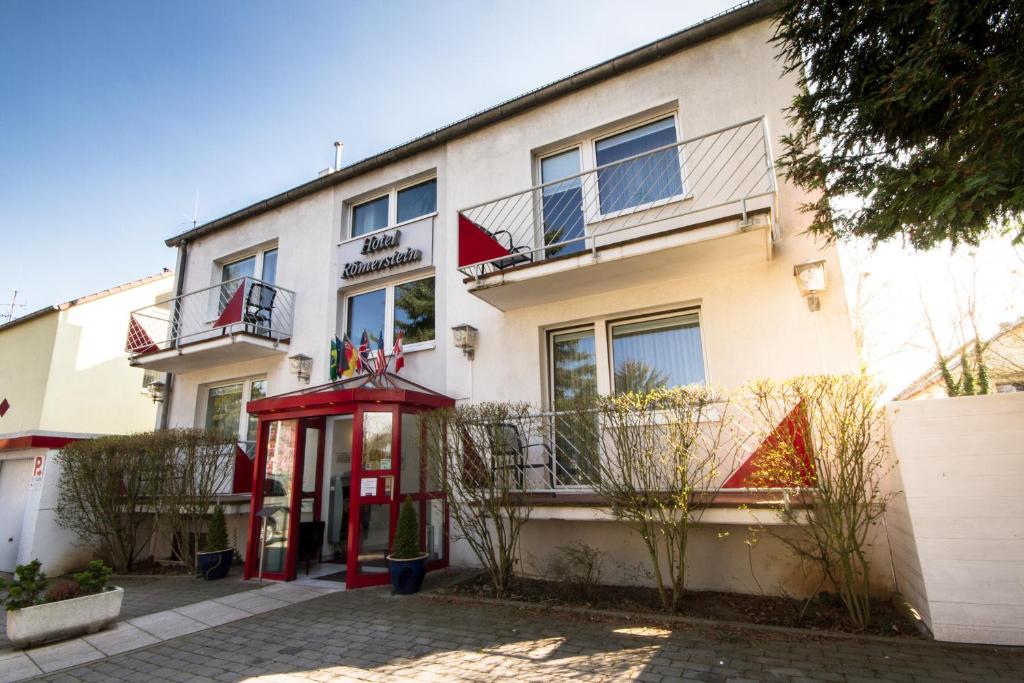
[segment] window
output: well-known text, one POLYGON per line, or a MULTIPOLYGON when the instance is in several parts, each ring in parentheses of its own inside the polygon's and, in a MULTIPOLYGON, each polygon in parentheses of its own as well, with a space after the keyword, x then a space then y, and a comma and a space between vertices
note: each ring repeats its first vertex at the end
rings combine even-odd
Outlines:
POLYGON ((397 196, 397 222, 401 223, 436 212, 436 179, 432 179, 426 182, 398 191, 397 196))
POLYGON ((258 421, 256 416, 248 414, 244 407, 250 401, 266 397, 266 379, 253 379, 209 388, 205 424, 207 430, 244 444, 247 455, 252 458, 254 454, 258 421))
POLYGON ((396 336, 400 331, 403 335, 404 343, 411 344, 434 340, 435 332, 434 310, 435 290, 435 278, 428 278, 394 286, 394 331, 396 336))
POLYGON ((428 277, 387 286, 379 289, 347 296, 345 307, 345 335, 358 347, 363 331, 367 332, 374 350, 382 331, 384 335, 384 347, 390 354, 397 333, 403 333, 403 348, 423 343, 435 341, 435 277, 428 277))
POLYGON ((259 272, 258 279, 270 284, 274 284, 276 280, 278 249, 274 248, 261 251, 229 263, 223 264, 221 270, 221 279, 222 285, 218 294, 217 317, 223 312, 228 303, 243 283, 239 278, 256 278, 259 272))
POLYGON ((388 226, 389 196, 385 196, 353 207, 352 226, 352 236, 356 237, 384 228, 388 226))
POLYGON ((592 397, 597 395, 595 341, 593 327, 583 330, 559 333, 551 335, 552 403, 554 410, 564 410, 575 399, 592 397))
MULTIPOLYGON (((599 196, 601 213, 606 214, 681 195, 683 192, 678 148, 671 148, 598 171, 599 196)), ((668 117, 595 142, 596 163, 598 167, 615 162, 677 142, 675 122, 674 117, 668 117)))
POLYGON ((577 252, 585 249, 584 241, 577 239, 585 236, 582 188, 580 174, 580 152, 579 147, 541 159, 540 166, 542 184, 555 183, 542 188, 544 239, 545 245, 557 245, 547 249, 547 257, 577 252), (570 240, 579 240, 566 244, 562 244, 570 240), (563 179, 567 179, 562 182, 555 182, 563 179))
POLYGON ((351 228, 349 234, 351 238, 357 237, 435 213, 437 204, 436 178, 413 185, 390 190, 387 194, 353 206, 351 216, 351 228))
POLYGON ((660 387, 673 387, 705 382, 705 376, 699 323, 697 313, 691 313, 610 325, 610 330, 613 374, 612 381, 614 392, 645 391, 660 387))

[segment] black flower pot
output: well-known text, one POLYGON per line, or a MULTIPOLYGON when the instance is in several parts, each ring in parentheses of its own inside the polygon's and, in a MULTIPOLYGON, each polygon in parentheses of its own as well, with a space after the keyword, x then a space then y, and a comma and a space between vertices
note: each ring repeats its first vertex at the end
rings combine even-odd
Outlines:
POLYGON ((396 559, 391 556, 387 557, 393 592, 400 595, 408 595, 417 593, 421 588, 425 575, 428 555, 425 553, 418 557, 409 559, 396 559))
POLYGON ((211 580, 222 579, 226 577, 229 571, 233 560, 234 550, 230 548, 224 550, 208 552, 201 552, 197 554, 197 564, 200 574, 207 580, 211 580))

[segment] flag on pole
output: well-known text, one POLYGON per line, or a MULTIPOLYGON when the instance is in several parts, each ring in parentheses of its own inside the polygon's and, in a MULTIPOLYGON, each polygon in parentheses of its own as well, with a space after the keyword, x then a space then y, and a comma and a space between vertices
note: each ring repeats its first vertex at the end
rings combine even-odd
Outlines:
POLYGON ((335 336, 330 342, 330 351, 329 374, 331 381, 336 381, 339 375, 338 356, 339 349, 338 348, 337 338, 335 336))
POLYGON ((404 357, 402 347, 403 333, 399 331, 396 337, 393 351, 393 355, 395 363, 395 373, 399 372, 404 366, 404 357))
POLYGON ((358 353, 357 370, 369 372, 370 368, 369 360, 370 358, 370 343, 369 336, 365 328, 362 333, 358 353))
POLYGON ((377 354, 376 375, 382 375, 385 373, 387 365, 386 355, 383 342, 384 340, 384 336, 383 329, 381 329, 377 341, 377 354))
POLYGON ((343 354, 342 377, 353 377, 358 368, 358 357, 354 346, 347 336, 342 343, 343 354))

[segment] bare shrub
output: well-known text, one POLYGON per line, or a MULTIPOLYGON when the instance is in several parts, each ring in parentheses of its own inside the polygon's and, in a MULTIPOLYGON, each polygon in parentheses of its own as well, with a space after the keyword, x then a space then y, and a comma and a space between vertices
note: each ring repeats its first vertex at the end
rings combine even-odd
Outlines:
POLYGON ((522 496, 525 456, 523 445, 536 441, 541 424, 531 413, 528 404, 495 402, 469 405, 433 411, 425 416, 423 448, 427 458, 429 477, 438 483, 446 495, 455 537, 466 542, 487 572, 497 596, 502 597, 507 594, 513 578, 518 552, 521 529, 529 518, 532 507, 522 496))
POLYGON ((581 541, 579 540, 557 547, 546 565, 547 577, 561 584, 575 599, 591 600, 596 596, 602 574, 603 552, 581 541))
POLYGON ((596 404, 599 420, 590 422, 601 432, 599 441, 603 456, 597 459, 597 474, 589 482, 595 490, 606 498, 615 517, 629 524, 642 538, 663 608, 668 612, 679 609, 685 588, 687 561, 686 554, 691 527, 699 523, 704 512, 712 503, 746 442, 745 432, 737 429, 730 401, 701 385, 601 397, 596 404))
POLYGON ((754 485, 781 488, 787 493, 775 510, 785 527, 763 526, 762 530, 786 544, 818 571, 836 589, 854 627, 865 628, 870 620, 870 566, 868 538, 873 523, 881 517, 890 494, 884 492, 880 483, 889 466, 884 435, 884 416, 879 407, 880 387, 865 375, 800 377, 786 382, 761 381, 751 387, 757 412, 767 437, 759 468, 752 475, 754 485))

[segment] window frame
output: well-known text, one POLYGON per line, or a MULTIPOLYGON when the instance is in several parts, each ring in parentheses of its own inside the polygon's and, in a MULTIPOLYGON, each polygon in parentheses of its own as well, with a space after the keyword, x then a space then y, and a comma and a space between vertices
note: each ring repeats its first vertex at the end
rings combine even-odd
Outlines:
POLYGON ((246 404, 251 400, 253 383, 263 381, 265 387, 264 392, 265 396, 269 396, 269 382, 266 375, 255 375, 241 378, 237 378, 209 383, 203 385, 204 402, 202 423, 205 429, 209 421, 211 405, 210 398, 211 392, 215 389, 242 384, 242 395, 238 419, 238 427, 235 435, 237 443, 250 443, 247 438, 248 434, 248 414, 245 410, 246 404))
MULTIPOLYGON (((433 278, 435 282, 434 293, 434 306, 435 316, 434 339, 419 342, 403 344, 403 353, 408 353, 428 349, 436 348, 438 335, 437 314, 437 279, 435 271, 428 274, 420 273, 397 279, 384 283, 378 283, 345 291, 342 296, 340 336, 344 336, 349 324, 349 300, 353 297, 378 291, 385 289, 384 335, 384 345, 386 353, 390 353, 394 346, 394 330, 395 292, 396 288, 402 285, 433 278)), ((360 339, 349 339, 358 348, 360 339)))
POLYGON ((346 201, 346 207, 344 213, 341 242, 359 239, 363 239, 369 236, 438 215, 437 207, 437 189, 435 185, 435 211, 399 222, 397 221, 398 201, 398 193, 400 192, 431 181, 438 182, 438 176, 435 174, 415 176, 355 199, 346 201), (376 201, 383 197, 388 197, 388 214, 387 225, 372 231, 358 235, 354 234, 354 222, 355 208, 376 201))
MULTIPOLYGON (((580 179, 584 197, 591 192, 597 193, 598 200, 591 206, 583 205, 584 229, 587 238, 592 234, 591 226, 607 220, 613 219, 639 211, 646 211, 668 204, 685 200, 693 196, 688 188, 685 155, 679 155, 679 167, 682 190, 680 194, 657 200, 645 208, 629 207, 612 212, 600 213, 600 189, 597 178, 597 172, 600 167, 597 163, 597 143, 630 131, 668 118, 672 119, 676 135, 676 146, 684 139, 678 104, 635 115, 623 120, 597 128, 555 145, 537 148, 533 152, 533 172, 535 185, 543 185, 542 160, 577 148, 580 154, 580 179)), ((542 223, 543 219, 541 214, 535 224, 540 226, 535 231, 534 248, 545 248, 542 223)))
POLYGON ((704 368, 704 386, 713 386, 713 371, 708 361, 707 338, 703 306, 696 302, 691 304, 652 308, 633 313, 600 314, 571 323, 560 323, 540 330, 544 337, 543 369, 541 376, 543 385, 541 393, 542 402, 547 410, 554 410, 554 369, 553 344, 555 335, 589 330, 593 330, 595 338, 595 355, 597 392, 600 397, 614 395, 614 356, 612 346, 612 326, 687 315, 696 315, 701 334, 701 356, 704 368))
POLYGON ((547 364, 548 404, 553 412, 555 409, 555 371, 554 352, 555 336, 584 332, 591 332, 594 337, 595 352, 594 356, 595 372, 595 391, 600 395, 600 383, 597 376, 601 374, 601 365, 599 355, 597 351, 599 343, 596 323, 592 322, 568 327, 556 328, 547 330, 547 364))
POLYGON ((615 379, 614 338, 613 330, 617 326, 681 317, 691 315, 696 316, 697 326, 700 333, 701 360, 704 371, 703 386, 709 385, 707 357, 703 321, 700 307, 657 312, 648 314, 641 314, 606 320, 605 325, 606 331, 608 384, 611 395, 615 394, 615 379))
MULTIPOLYGON (((279 258, 279 245, 276 242, 252 248, 241 253, 217 260, 218 272, 220 280, 214 284, 223 284, 226 282, 223 278, 225 268, 241 262, 254 257, 253 278, 265 282, 263 278, 264 272, 264 263, 265 255, 270 252, 278 252, 279 258)), ((277 287, 277 276, 280 267, 275 267, 275 281, 267 283, 277 287)))

